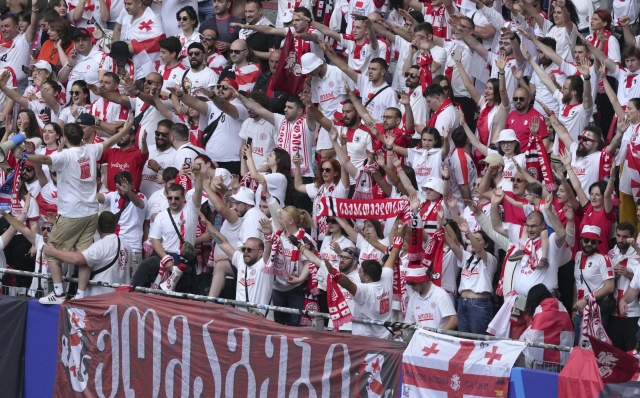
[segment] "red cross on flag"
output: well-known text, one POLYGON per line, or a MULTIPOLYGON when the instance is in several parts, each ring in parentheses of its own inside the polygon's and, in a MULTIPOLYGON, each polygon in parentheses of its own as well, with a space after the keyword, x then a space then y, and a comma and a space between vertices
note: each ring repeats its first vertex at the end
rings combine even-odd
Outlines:
POLYGON ((518 356, 525 347, 524 343, 513 341, 475 341, 437 334, 423 330, 417 330, 403 356, 403 394, 413 397, 445 397, 449 398, 460 397, 507 397, 510 371, 518 356))
POLYGON ((633 195, 634 199, 640 198, 640 145, 629 143, 625 160, 627 161, 620 180, 620 190, 627 194, 633 195))

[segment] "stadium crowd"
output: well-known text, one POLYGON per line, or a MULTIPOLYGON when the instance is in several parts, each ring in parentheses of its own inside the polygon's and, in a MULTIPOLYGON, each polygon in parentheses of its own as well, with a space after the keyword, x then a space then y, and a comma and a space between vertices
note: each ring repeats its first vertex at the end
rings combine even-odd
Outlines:
MULTIPOLYGON (((535 0, 430 0, 278 1, 276 21, 269 20, 260 0, 49 0, 9 0, 1 16, 0 67, 0 121, 3 125, 0 203, 3 216, 1 266, 52 274, 54 291, 39 300, 44 304, 61 304, 68 296, 62 275, 79 275, 75 299, 114 290, 86 284, 93 279, 330 313, 334 330, 389 339, 402 331, 351 322, 352 316, 566 345, 576 345, 599 307, 600 319, 614 345, 627 351, 635 348, 640 310, 640 246, 636 239, 640 207, 640 33, 638 1, 555 0, 552 5, 535 0), (564 332, 540 337, 539 330, 564 332)), ((2 284, 27 287, 33 297, 45 287, 40 279, 4 274, 2 284)), ((293 327, 309 322, 300 316, 251 308, 250 312, 293 327)))

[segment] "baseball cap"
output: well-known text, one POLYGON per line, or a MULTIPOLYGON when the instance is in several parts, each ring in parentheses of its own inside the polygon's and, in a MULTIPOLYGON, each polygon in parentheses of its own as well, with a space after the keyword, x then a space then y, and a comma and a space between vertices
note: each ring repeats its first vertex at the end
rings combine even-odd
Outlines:
POLYGON ((39 69, 46 70, 50 72, 52 72, 52 68, 50 63, 41 59, 34 64, 34 68, 39 69))
POLYGON ((236 80, 229 78, 224 78, 221 83, 226 82, 237 91, 239 90, 239 86, 236 80))
POLYGON ((483 164, 499 163, 503 166, 505 165, 503 156, 497 153, 491 153, 483 159, 480 160, 480 163, 483 164))
POLYGON ((293 13, 286 10, 282 16, 281 21, 284 23, 289 23, 291 22, 293 17, 293 13))
POLYGON ((87 37, 91 38, 91 35, 89 31, 85 28, 76 28, 72 27, 72 36, 73 40, 74 40, 81 37, 87 37))
POLYGON ((441 178, 437 177, 429 177, 429 178, 422 188, 429 188, 441 194, 443 194, 444 190, 444 182, 441 178))
POLYGON ((84 114, 79 115, 77 119, 77 123, 83 126, 94 126, 95 124, 95 119, 93 115, 86 113, 82 113, 84 114))
POLYGON ((236 192, 235 194, 231 196, 231 199, 236 200, 234 201, 240 202, 251 205, 251 206, 255 206, 255 193, 250 189, 246 187, 240 187, 236 192))
POLYGON ((323 61, 314 54, 309 52, 302 55, 301 60, 301 73, 306 75, 313 71, 317 68, 323 64, 323 61))

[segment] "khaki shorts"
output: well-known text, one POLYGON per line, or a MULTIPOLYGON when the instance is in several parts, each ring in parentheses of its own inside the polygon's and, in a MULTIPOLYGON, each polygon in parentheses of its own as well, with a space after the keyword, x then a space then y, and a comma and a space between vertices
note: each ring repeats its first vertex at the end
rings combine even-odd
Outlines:
MULTIPOLYGON (((58 249, 68 251, 75 247, 77 252, 81 252, 89 247, 93 243, 94 237, 98 222, 98 214, 80 218, 67 218, 61 215, 58 219, 49 238, 49 243, 53 244, 58 249)), ((60 263, 60 260, 50 256, 44 255, 44 259, 51 261, 60 263)))

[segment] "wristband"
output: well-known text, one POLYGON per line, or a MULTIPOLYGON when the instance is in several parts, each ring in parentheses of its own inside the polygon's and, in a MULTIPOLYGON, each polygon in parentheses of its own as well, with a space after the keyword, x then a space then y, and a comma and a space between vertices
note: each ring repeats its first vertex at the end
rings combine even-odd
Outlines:
POLYGON ((499 72, 496 74, 501 75, 505 75, 505 72, 501 72, 503 73, 499 72))
POLYGON ((444 178, 445 177, 441 178, 445 181, 449 181, 450 179, 450 177, 444 178))
POLYGON ((404 239, 401 237, 397 236, 393 238, 393 243, 392 247, 394 248, 401 249, 404 242, 404 239))
POLYGON ((547 112, 547 116, 550 117, 555 115, 556 114, 552 111, 551 110, 548 114, 547 112))
POLYGON ((61 70, 67 67, 68 65, 69 67, 69 63, 67 61, 62 67, 60 70, 61 70))
POLYGON ((298 250, 299 252, 303 252, 306 248, 306 245, 304 243, 300 243, 299 247, 298 245, 298 250))
POLYGON ((170 261, 173 261, 173 257, 169 255, 166 255, 161 259, 160 264, 163 267, 165 267, 166 263, 170 261))
POLYGON ((589 77, 583 77, 584 82, 585 81, 589 81, 591 78, 591 76, 587 76, 589 77))
POLYGON ((400 166, 400 168, 396 168, 395 170, 396 174, 401 172, 404 171, 400 166))
POLYGON ((386 147, 387 151, 393 151, 393 146, 388 146, 386 147))
POLYGON ((179 98, 181 98, 183 96, 183 92, 182 91, 178 91, 177 90, 176 96, 179 98), (180 93, 180 95, 177 94, 178 93, 180 93))
POLYGON ((342 277, 342 274, 339 270, 335 268, 333 268, 333 270, 331 274, 334 279, 336 280, 342 277))
POLYGON ((272 242, 273 234, 267 234, 269 235, 264 235, 264 241, 267 242, 272 242))

